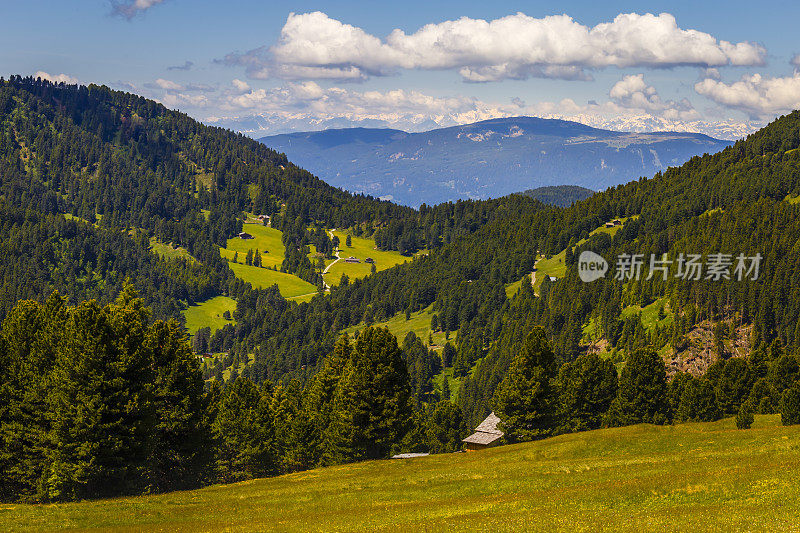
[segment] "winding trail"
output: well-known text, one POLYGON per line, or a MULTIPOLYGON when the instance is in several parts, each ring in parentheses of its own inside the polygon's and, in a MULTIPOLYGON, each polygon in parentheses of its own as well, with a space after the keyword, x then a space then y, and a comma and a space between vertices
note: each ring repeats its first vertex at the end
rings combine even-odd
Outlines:
MULTIPOLYGON (((326 266, 322 273, 323 279, 323 286, 325 290, 330 290, 330 287, 324 279, 324 275, 328 273, 329 269, 340 260, 340 253, 338 245, 334 251, 336 258, 333 262, 326 266)), ((331 240, 334 236, 333 230, 328 230, 331 240)))

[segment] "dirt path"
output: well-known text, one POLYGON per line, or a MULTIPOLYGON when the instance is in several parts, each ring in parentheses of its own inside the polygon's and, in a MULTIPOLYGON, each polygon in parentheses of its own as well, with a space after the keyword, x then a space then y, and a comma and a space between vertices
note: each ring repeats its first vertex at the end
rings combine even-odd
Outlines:
MULTIPOLYGON (((330 290, 330 287, 324 279, 324 275, 328 273, 329 269, 340 260, 340 253, 338 245, 334 252, 336 258, 333 262, 326 266, 322 273, 323 277, 323 286, 325 290, 330 290)), ((331 240, 334 236, 333 230, 328 230, 331 240)))

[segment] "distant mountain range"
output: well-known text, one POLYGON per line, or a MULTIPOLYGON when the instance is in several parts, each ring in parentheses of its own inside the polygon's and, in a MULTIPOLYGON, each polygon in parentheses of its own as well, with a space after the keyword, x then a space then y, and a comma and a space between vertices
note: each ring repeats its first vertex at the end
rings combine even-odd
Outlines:
POLYGON ((585 187, 596 191, 679 165, 694 156, 719 151, 733 143, 695 133, 675 132, 633 133, 604 130, 569 121, 528 117, 498 119, 416 133, 390 129, 352 128, 286 134, 264 137, 259 140, 271 148, 284 153, 293 161, 331 184, 356 193, 364 193, 412 206, 469 198, 478 199, 493 198, 540 187, 569 184, 585 187))

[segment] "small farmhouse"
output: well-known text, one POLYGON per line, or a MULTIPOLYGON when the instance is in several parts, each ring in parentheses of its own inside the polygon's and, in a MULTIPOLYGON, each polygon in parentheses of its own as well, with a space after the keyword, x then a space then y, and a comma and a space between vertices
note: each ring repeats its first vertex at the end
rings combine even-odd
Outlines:
POLYGON ((618 226, 622 225, 622 224, 621 220, 617 219, 615 219, 613 220, 613 224, 614 226, 618 226))
POLYGON ((346 264, 347 263, 360 263, 360 260, 355 257, 351 256, 344 260, 346 264))
POLYGON ((246 232, 241 232, 237 235, 242 239, 245 240, 249 239, 253 239, 253 236, 250 234, 246 232))
POLYGON ((504 433, 497 428, 498 423, 500 423, 500 419, 492 411, 481 423, 475 430, 473 434, 462 440, 466 451, 475 451, 495 446, 499 444, 504 433))
POLYGON ((370 257, 366 257, 364 261, 365 263, 374 264, 374 260, 370 257))
POLYGON ((607 228, 613 228, 615 226, 614 222, 606 222, 604 226, 607 228))

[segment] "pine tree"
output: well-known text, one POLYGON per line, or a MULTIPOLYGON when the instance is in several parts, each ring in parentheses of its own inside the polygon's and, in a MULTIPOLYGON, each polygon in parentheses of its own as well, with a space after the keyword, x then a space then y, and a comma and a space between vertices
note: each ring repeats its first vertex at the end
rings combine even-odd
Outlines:
POLYGON ((522 442, 542 438, 551 434, 557 424, 557 393, 553 382, 555 363, 555 357, 541 327, 535 327, 527 337, 521 350, 514 358, 507 374, 498 388, 493 401, 497 415, 501 420, 501 425, 505 434, 504 439, 509 442, 522 442))
POLYGON ((430 416, 430 421, 428 427, 429 452, 434 453, 445 453, 457 451, 461 448, 461 441, 468 433, 468 429, 461 408, 453 404, 449 401, 445 399, 435 404, 433 411, 430 416))
POLYGON ((266 386, 260 390, 247 378, 240 377, 226 387, 218 404, 216 417, 212 427, 216 443, 216 469, 219 480, 223 482, 238 481, 275 474, 278 468, 276 453, 275 436, 270 407, 272 396, 270 387, 266 386))
POLYGON ((45 499, 63 500, 139 493, 148 485, 148 464, 153 448, 155 412, 151 388, 153 377, 150 355, 145 346, 149 313, 131 286, 127 285, 114 305, 101 308, 94 302, 85 302, 72 310, 64 328, 63 337, 57 352, 49 403, 52 415, 50 439, 52 447, 49 451, 45 499))
POLYGON ((617 394, 618 385, 617 372, 613 362, 608 359, 602 359, 596 354, 590 354, 580 357, 572 363, 564 364, 559 371, 558 378, 558 386, 560 393, 562 416, 562 428, 569 432, 601 428, 604 417, 617 394))
POLYGON ((196 487, 212 477, 208 475, 213 458, 209 424, 205 416, 206 405, 203 391, 204 383, 197 358, 189 348, 182 328, 174 321, 167 323, 158 321, 151 326, 145 341, 145 347, 152 355, 152 370, 154 377, 151 387, 157 422, 154 431, 154 444, 149 462, 153 488, 158 491, 179 490, 196 487))
POLYGON ((627 425, 641 423, 663 424, 668 422, 669 408, 669 400, 667 396, 666 371, 664 362, 652 347, 634 350, 628 358, 620 376, 618 394, 609 411, 609 421, 611 425, 627 425))
POLYGON ((346 246, 348 247, 352 247, 352 238, 350 234, 349 233, 346 237, 346 246))
POLYGON ((796 382, 792 387, 786 389, 781 396, 780 408, 781 416, 781 421, 784 426, 800 424, 800 382, 796 382))
POLYGON ((55 360, 56 347, 63 335, 66 311, 63 299, 55 292, 43 306, 33 301, 21 301, 4 320, 0 346, 4 351, 0 365, 0 496, 5 500, 36 500, 46 470, 46 456, 49 428, 51 416, 47 400, 51 375, 55 360))
POLYGON ((335 395, 331 422, 326 432, 326 458, 328 462, 338 463, 356 460, 387 457, 392 446, 400 442, 411 423, 411 390, 409 376, 395 337, 387 329, 368 327, 360 334, 348 361, 344 367, 335 395))

